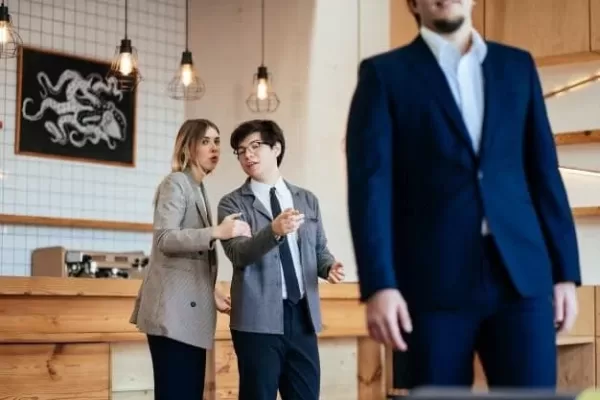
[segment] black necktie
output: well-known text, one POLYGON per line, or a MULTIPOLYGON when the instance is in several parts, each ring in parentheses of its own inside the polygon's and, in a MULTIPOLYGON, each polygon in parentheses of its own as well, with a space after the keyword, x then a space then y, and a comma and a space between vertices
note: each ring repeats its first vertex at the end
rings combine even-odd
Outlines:
MULTIPOLYGON (((280 259, 287 290, 287 299, 294 304, 298 302, 301 298, 299 286, 294 266, 294 264, 287 236, 284 236, 283 241, 279 246, 280 259)), ((270 197, 271 209, 274 219, 282 212, 281 207, 276 195, 275 186, 270 191, 270 197)))

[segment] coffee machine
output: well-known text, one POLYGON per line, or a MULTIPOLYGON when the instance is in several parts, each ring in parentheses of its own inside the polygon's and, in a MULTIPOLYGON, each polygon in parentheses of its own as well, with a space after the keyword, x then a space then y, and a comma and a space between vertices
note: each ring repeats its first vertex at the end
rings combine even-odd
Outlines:
POLYGON ((122 252, 111 252, 76 250, 67 249, 63 247, 36 248, 32 253, 31 262, 31 276, 47 276, 60 277, 83 278, 138 279, 143 278, 143 272, 148 263, 148 258, 142 251, 122 252))

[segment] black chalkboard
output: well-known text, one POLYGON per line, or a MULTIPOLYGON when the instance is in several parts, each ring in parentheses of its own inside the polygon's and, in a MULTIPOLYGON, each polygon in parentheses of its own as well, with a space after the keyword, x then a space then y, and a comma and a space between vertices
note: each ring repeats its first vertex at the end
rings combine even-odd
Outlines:
POLYGON ((15 150, 17 154, 22 154, 76 161, 94 162, 135 167, 136 103, 136 91, 128 92, 121 91, 116 80, 106 77, 111 63, 29 47, 22 47, 19 52, 18 64, 17 101, 17 112, 15 150))

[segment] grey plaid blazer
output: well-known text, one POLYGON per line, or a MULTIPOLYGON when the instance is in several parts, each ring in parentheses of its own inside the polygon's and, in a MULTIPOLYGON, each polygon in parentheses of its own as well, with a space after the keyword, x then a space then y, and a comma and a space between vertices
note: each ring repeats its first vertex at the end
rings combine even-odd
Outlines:
POLYGON ((209 349, 213 347, 216 325, 216 308, 214 295, 217 273, 217 258, 215 248, 215 242, 211 240, 212 218, 204 186, 196 183, 189 172, 176 172, 168 175, 161 183, 158 189, 154 215, 154 233, 150 258, 130 321, 137 326, 139 330, 147 334, 163 336, 198 347, 209 349))

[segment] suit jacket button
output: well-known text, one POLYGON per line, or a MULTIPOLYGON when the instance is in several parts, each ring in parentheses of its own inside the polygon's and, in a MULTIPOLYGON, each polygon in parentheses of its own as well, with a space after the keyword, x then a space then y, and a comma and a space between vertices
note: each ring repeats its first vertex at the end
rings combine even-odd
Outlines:
POLYGON ((190 303, 191 307, 196 307, 196 302, 193 301, 190 303))

